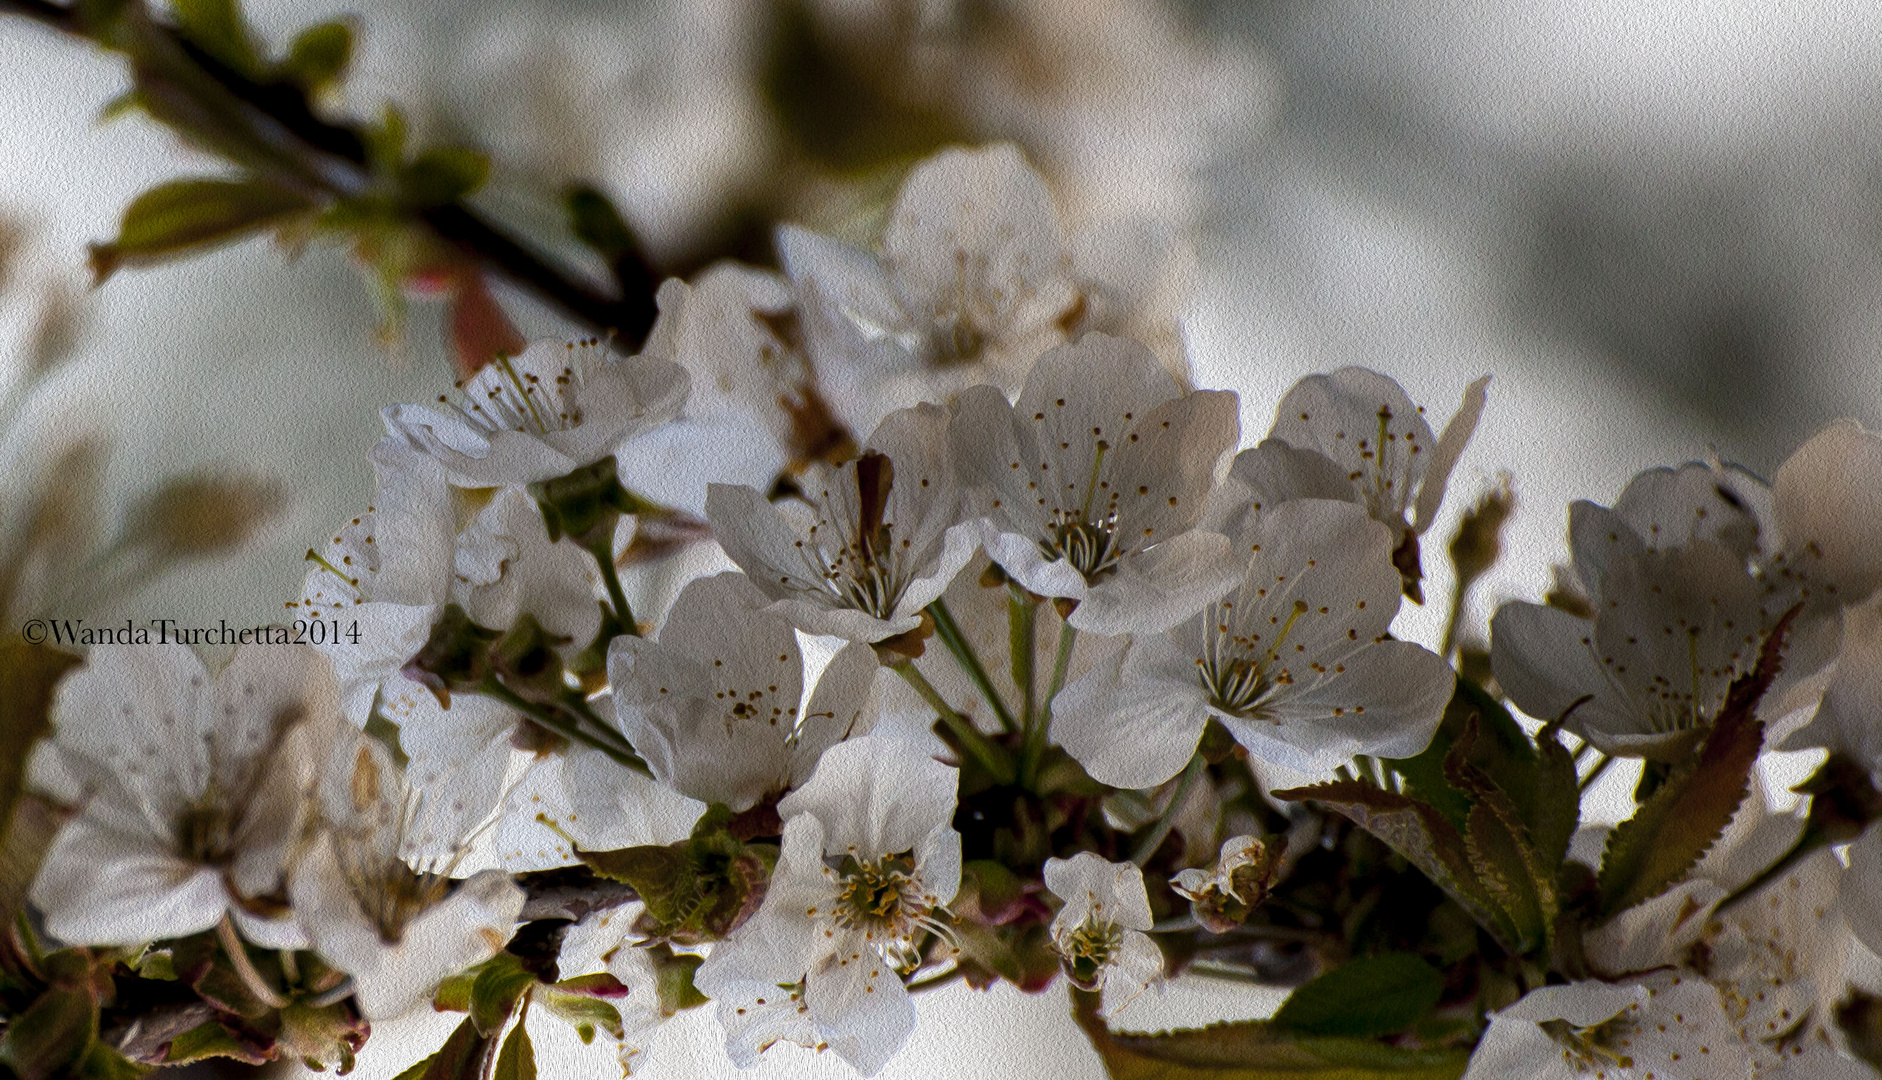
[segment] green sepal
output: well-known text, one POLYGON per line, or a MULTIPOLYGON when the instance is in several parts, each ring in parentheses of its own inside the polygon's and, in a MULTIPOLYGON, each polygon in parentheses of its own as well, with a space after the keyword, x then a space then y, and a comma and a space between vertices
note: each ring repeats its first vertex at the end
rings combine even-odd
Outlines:
POLYGON ((55 987, 46 990, 21 1013, 11 1018, 0 1042, 0 1064, 8 1068, 21 1080, 46 1080, 73 1072, 94 1041, 98 1030, 98 1001, 89 990, 55 987))
POLYGON ((534 1000, 544 1009, 572 1025, 583 1044, 592 1042, 598 1030, 604 1031, 617 1040, 624 1037, 624 1027, 618 1008, 609 1002, 593 996, 557 992, 551 988, 538 993, 534 1000))

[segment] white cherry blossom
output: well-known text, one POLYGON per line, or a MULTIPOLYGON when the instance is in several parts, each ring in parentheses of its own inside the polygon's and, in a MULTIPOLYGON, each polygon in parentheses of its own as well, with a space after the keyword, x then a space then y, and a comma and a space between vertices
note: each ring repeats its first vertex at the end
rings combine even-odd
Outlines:
POLYGON ((445 394, 433 405, 389 406, 382 416, 389 435, 438 460, 454 484, 472 488, 528 483, 561 475, 610 455, 623 441, 674 419, 685 402, 690 381, 684 368, 652 354, 613 359, 603 344, 538 341, 516 357, 497 357, 461 386, 457 401, 445 394))
MULTIPOLYGON (((1339 496, 1362 504, 1372 516, 1394 530, 1394 557, 1415 600, 1420 576, 1417 539, 1434 524, 1451 473, 1474 432, 1486 400, 1487 375, 1467 386, 1461 407, 1436 439, 1422 413, 1393 379, 1368 369, 1348 367, 1300 379, 1281 401, 1269 437, 1292 449, 1313 451, 1335 464, 1347 477, 1350 493, 1339 496)), ((1295 470, 1312 469, 1316 479, 1325 469, 1297 459, 1288 463, 1295 470)), ((1325 491, 1313 490, 1303 494, 1329 498, 1325 491)))
POLYGON ((77 809, 48 852, 30 894, 54 937, 80 944, 123 945, 198 933, 232 914, 256 942, 290 947, 300 930, 263 919, 276 913, 286 860, 302 831, 305 798, 342 723, 329 663, 306 646, 250 645, 238 648, 226 668, 213 678, 186 645, 95 646, 86 663, 58 688, 52 711, 53 733, 31 762, 34 785, 77 809))
POLYGON ((1882 469, 1882 438, 1848 419, 1829 426, 1792 454, 1775 474, 1773 510, 1795 569, 1846 603, 1857 603, 1882 584, 1882 560, 1873 541, 1882 525, 1882 486, 1877 479, 1882 469))
MULTIPOLYGON (((1607 753, 1673 761, 1691 750, 1714 719, 1732 681, 1754 668, 1765 637, 1800 596, 1791 582, 1770 568, 1769 492, 1754 478, 1714 462, 1644 472, 1631 481, 1612 510, 1581 500, 1570 507, 1570 543, 1575 576, 1590 602, 1592 618, 1533 603, 1502 604, 1492 621, 1492 662, 1498 680, 1516 706, 1533 717, 1553 720, 1585 696, 1568 717, 1567 728, 1607 753)), ((1838 619, 1818 618, 1794 623, 1786 648, 1784 674, 1760 704, 1760 715, 1773 720, 1815 697, 1812 677, 1834 649, 1838 619)))
POLYGON ((1717 991, 1703 979, 1671 972, 1615 984, 1590 980, 1536 989, 1508 1008, 1490 1015, 1491 1024, 1473 1054, 1463 1080, 1685 1080, 1750 1080, 1755 1075, 1745 1046, 1728 1018, 1717 991))
POLYGON ((686 796, 743 810, 797 786, 810 777, 821 754, 841 740, 868 733, 875 719, 869 704, 870 686, 879 666, 872 648, 854 644, 838 652, 822 673, 802 715, 803 657, 789 620, 768 607, 768 598, 743 574, 728 572, 690 582, 676 601, 657 639, 617 637, 609 649, 609 676, 621 728, 661 781, 686 796))
POLYGON ((1163 975, 1163 953, 1147 935, 1154 923, 1140 869, 1130 862, 1112 863, 1091 852, 1080 852, 1070 859, 1047 859, 1042 873, 1047 889, 1064 903, 1051 924, 1052 942, 1072 980, 1084 990, 1102 990, 1103 1015, 1114 1016, 1152 985, 1160 985, 1163 975))
POLYGON ((805 632, 869 642, 916 629, 922 608, 939 596, 975 551, 977 530, 965 517, 947 446, 948 416, 941 407, 925 404, 891 413, 872 434, 861 456, 837 468, 814 464, 797 483, 807 504, 774 505, 750 486, 710 485, 706 510, 719 543, 783 615, 805 632))
POLYGON ((337 969, 350 974, 361 1014, 373 1020, 398 1016, 420 1005, 443 978, 491 957, 510 939, 524 902, 524 892, 500 870, 486 870, 456 881, 452 874, 470 847, 470 837, 440 824, 429 812, 426 795, 411 786, 380 745, 357 734, 338 745, 320 787, 320 827, 295 865, 289 880, 294 909, 318 953, 337 969))
POLYGON ((914 1024, 914 1007, 900 977, 921 963, 918 947, 931 932, 947 937, 942 907, 960 886, 961 839, 950 825, 956 805, 956 773, 912 744, 890 738, 866 737, 839 743, 824 754, 809 782, 779 803, 784 823, 781 852, 761 909, 713 951, 697 974, 696 985, 716 1001, 734 1064, 749 1068, 763 1048, 782 1039, 833 1051, 865 1075, 875 1075, 906 1040, 914 1024))
POLYGON ((324 621, 331 630, 314 643, 333 662, 347 719, 364 726, 379 690, 424 644, 443 604, 450 599, 453 583, 454 515, 450 489, 441 466, 429 457, 386 438, 370 454, 379 483, 374 505, 338 529, 323 551, 308 551, 314 567, 307 575, 299 599, 286 604, 296 619, 324 621))
MULTIPOLYGON (((961 388, 957 372, 1013 390, 1034 358, 1065 339, 1061 321, 1077 304, 1068 245, 1045 184, 1010 143, 979 149, 951 148, 925 160, 907 176, 892 212, 880 257, 793 226, 779 230, 778 245, 785 269, 804 300, 808 344, 832 401, 879 400, 893 386, 901 401, 961 388), (868 385, 883 379, 894 380, 890 387, 868 385)), ((852 406, 846 419, 872 426, 875 417, 857 413, 852 406)))
POLYGON ((1179 772, 1192 756, 1210 716, 1217 717, 1254 756, 1300 771, 1320 774, 1361 754, 1412 756, 1427 746, 1453 688, 1454 675, 1440 657, 1415 644, 1385 639, 1399 604, 1399 578, 1390 561, 1390 532, 1354 504, 1318 499, 1287 502, 1261 513, 1239 544, 1248 559, 1242 583, 1195 617, 1162 634, 1135 635, 1114 644, 1088 675, 1067 687, 1054 710, 1052 736, 1096 778, 1115 786, 1139 788, 1158 784, 1179 772))
POLYGON ((959 477, 983 499, 983 545, 1009 576, 1034 593, 1078 602, 1067 621, 1076 629, 1108 635, 1162 630, 1193 614, 1231 587, 1241 570, 1225 536, 1195 529, 1205 509, 1218 460, 1238 438, 1237 407, 1233 393, 1206 391, 1184 394, 1142 345, 1094 334, 1046 353, 1036 364, 1015 406, 991 385, 972 388, 959 398, 949 433, 959 477))

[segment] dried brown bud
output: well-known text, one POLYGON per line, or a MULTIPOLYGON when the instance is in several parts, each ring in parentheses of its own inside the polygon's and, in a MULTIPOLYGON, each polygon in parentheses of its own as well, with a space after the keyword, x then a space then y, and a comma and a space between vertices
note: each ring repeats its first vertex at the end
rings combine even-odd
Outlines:
POLYGON ((1502 553, 1501 533, 1516 504, 1510 473, 1504 473, 1499 478, 1496 486, 1482 494, 1475 505, 1464 514, 1449 546, 1449 555, 1456 573, 1457 588, 1460 593, 1497 562, 1502 553))

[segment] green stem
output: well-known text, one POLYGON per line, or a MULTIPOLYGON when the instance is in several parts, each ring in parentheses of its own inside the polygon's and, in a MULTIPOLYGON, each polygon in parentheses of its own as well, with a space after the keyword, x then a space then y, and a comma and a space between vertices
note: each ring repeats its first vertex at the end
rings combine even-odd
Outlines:
POLYGON ((908 660, 891 666, 934 710, 940 719, 961 743, 1000 784, 1011 784, 1014 779, 1013 766, 1006 752, 992 742, 952 708, 908 660))
POLYGON ((956 981, 965 975, 965 969, 957 965, 945 972, 923 979, 912 982, 907 986, 908 993, 915 994, 938 988, 956 981))
POLYGON ((1062 625, 1058 639, 1054 668, 1046 698, 1030 726, 1024 730, 1022 750, 1021 783, 1030 788, 1036 780, 1039 766, 1048 742, 1054 702, 1065 681, 1078 630, 1067 623, 1062 625))
POLYGON ((1590 771, 1579 783, 1578 792, 1585 793, 1592 787, 1611 765, 1614 759, 1597 751, 1597 762, 1590 771))
POLYGON ((590 733, 544 706, 524 699, 491 677, 478 688, 478 692, 503 702, 549 730, 594 749, 601 751, 620 764, 650 778, 652 774, 646 763, 635 754, 624 750, 590 733))
POLYGON ((1009 642, 1012 675, 1023 696, 1022 723, 1030 726, 1037 711, 1036 691, 1036 634, 1038 601, 1025 596, 1017 587, 1009 584, 1008 612, 1009 618, 1009 642))
POLYGON ((616 744, 622 749, 631 753, 637 753, 631 743, 617 727, 595 712, 586 699, 579 691, 569 690, 562 701, 564 707, 595 727, 603 737, 616 744))
POLYGON ((1762 887, 1786 873, 1802 860, 1817 851, 1830 845, 1833 841, 1830 835, 1814 827, 1806 827, 1792 847, 1772 865, 1720 901, 1714 910, 1720 913, 1737 902, 1754 894, 1762 887))
POLYGON ((954 657, 957 663, 975 684, 1005 730, 1010 733, 1018 730, 1014 719, 996 691, 985 668, 942 599, 936 598, 927 609, 934 621, 937 636, 954 657))
POLYGON ((1206 759, 1199 753, 1194 755, 1178 780, 1169 801, 1157 820, 1156 825, 1132 853, 1131 861, 1141 866, 1157 851, 1172 830, 1176 816, 1194 784, 1206 767, 1206 759))
POLYGON ((611 540, 603 540, 588 549, 597 564, 605 585, 618 623, 626 634, 641 636, 632 610, 625 596, 614 565, 611 540))
POLYGON ((218 937, 238 978, 254 997, 274 1010, 288 1006, 288 1000, 270 986, 254 966, 226 911, 216 928, 218 937))

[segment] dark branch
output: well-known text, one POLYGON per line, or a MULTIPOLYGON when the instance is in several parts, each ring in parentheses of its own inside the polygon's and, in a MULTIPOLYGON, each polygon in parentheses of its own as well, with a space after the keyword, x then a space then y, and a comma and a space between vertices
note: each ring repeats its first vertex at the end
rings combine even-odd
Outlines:
MULTIPOLYGON (((601 335, 610 336, 617 349, 630 352, 642 346, 656 314, 653 293, 659 276, 637 249, 615 258, 615 274, 626 295, 611 297, 576 278, 468 207, 453 203, 416 211, 417 216, 439 237, 482 265, 555 306, 601 335)), ((151 22, 152 30, 165 36, 200 71, 236 101, 265 118, 305 148, 364 184, 368 179, 366 143, 357 127, 326 121, 313 112, 301 87, 287 82, 260 83, 215 58, 169 26, 151 22)), ((71 8, 41 0, 0 0, 0 14, 15 14, 76 36, 90 36, 78 13, 71 8)))

